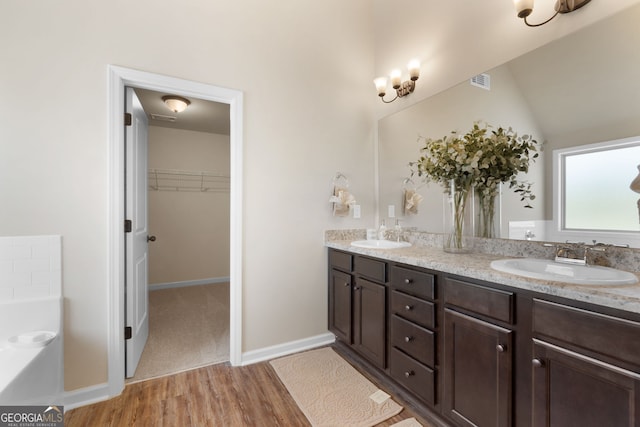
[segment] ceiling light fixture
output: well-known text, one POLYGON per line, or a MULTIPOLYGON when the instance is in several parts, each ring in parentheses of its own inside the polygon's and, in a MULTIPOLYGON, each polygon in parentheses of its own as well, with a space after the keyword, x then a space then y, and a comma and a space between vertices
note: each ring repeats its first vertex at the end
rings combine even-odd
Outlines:
POLYGON ((403 97, 413 92, 415 88, 415 81, 419 78, 420 68, 420 62, 417 60, 413 60, 408 63, 408 68, 410 80, 402 82, 400 70, 393 70, 390 75, 392 87, 396 90, 396 97, 389 101, 385 101, 384 97, 386 93, 387 83, 387 77, 379 77, 374 80, 378 95, 384 103, 390 103, 401 97, 403 97))
POLYGON ((531 24, 527 21, 527 17, 532 13, 533 9, 534 0, 513 0, 519 18, 523 18, 526 25, 530 27, 536 27, 541 26, 549 22, 559 14, 566 14, 574 11, 582 7, 590 2, 590 0, 558 0, 555 5, 555 14, 545 21, 538 24, 531 24))
POLYGON ((166 106, 172 111, 176 113, 179 113, 185 110, 189 106, 191 102, 187 99, 179 96, 171 95, 161 97, 166 106))

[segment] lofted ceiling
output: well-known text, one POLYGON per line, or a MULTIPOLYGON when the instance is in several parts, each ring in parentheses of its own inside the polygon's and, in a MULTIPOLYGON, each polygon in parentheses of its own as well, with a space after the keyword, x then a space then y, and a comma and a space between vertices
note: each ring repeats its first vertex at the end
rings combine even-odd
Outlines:
POLYGON ((175 113, 167 108, 161 98, 171 93, 157 92, 145 89, 136 88, 135 91, 149 120, 149 125, 163 127, 226 135, 230 134, 230 110, 228 104, 221 103, 189 97, 186 97, 191 103, 185 111, 179 113, 175 113), (166 121, 173 118, 176 121, 166 121))
MULTIPOLYGON (((400 68, 406 74, 406 63, 415 57, 421 61, 421 74, 414 93, 391 104, 383 104, 377 100, 372 82, 371 87, 372 102, 376 103, 376 117, 380 118, 401 110, 473 76, 499 65, 633 5, 640 4, 640 0, 593 0, 583 8, 569 15, 561 15, 548 24, 538 28, 527 27, 516 15, 512 0, 473 1, 469 0, 372 0, 373 18, 375 31, 374 46, 375 66, 370 75, 361 77, 367 79, 389 74, 391 69, 400 68)), ((135 89, 148 116, 150 125, 228 135, 230 131, 229 105, 192 98, 191 104, 183 113, 173 113, 163 104, 161 97, 169 94, 142 89, 135 89), (174 122, 153 119, 154 114, 175 118, 174 122)), ((556 0, 535 0, 531 22, 540 22, 548 18, 556 0)))
MULTIPOLYGON (((387 74, 394 68, 400 68, 406 77, 406 63, 414 57, 422 62, 421 73, 414 94, 390 104, 376 103, 376 114, 378 118, 384 117, 449 88, 473 76, 502 64, 636 4, 640 4, 640 0, 593 0, 584 7, 568 15, 560 15, 546 25, 535 28, 527 27, 516 15, 513 0, 487 0, 483 1, 463 0, 373 0, 375 37, 374 59, 375 63, 370 79, 387 74)), ((528 20, 533 23, 542 22, 553 14, 555 0, 535 0, 533 13, 528 20)), ((371 83, 372 100, 376 97, 373 83, 371 83)))

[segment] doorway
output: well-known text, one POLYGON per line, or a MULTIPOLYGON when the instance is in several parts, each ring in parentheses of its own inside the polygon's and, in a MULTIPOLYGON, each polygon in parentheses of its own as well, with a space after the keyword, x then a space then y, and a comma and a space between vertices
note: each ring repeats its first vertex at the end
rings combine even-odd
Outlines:
MULTIPOLYGON (((172 109, 164 101, 174 94, 135 88, 133 92, 147 119, 147 132, 146 169, 139 177, 148 179, 143 196, 147 201, 148 223, 146 248, 148 252, 148 339, 139 360, 126 356, 127 383, 139 381, 229 360, 229 234, 230 149, 229 142, 230 124, 229 105, 191 97, 182 99, 187 103, 185 109, 179 112, 172 109)), ((127 341, 127 352, 137 338, 134 327, 132 339, 127 341)), ((133 325, 127 315, 127 327, 133 325)), ((127 151, 132 146, 127 140, 127 151)))
POLYGON ((228 104, 231 124, 229 140, 230 148, 230 250, 230 269, 229 273, 230 291, 230 324, 229 358, 232 365, 239 365, 241 361, 241 336, 242 228, 242 92, 186 80, 114 66, 109 66, 109 241, 109 331, 108 354, 108 379, 109 395, 118 395, 124 387, 124 341, 125 329, 124 296, 125 292, 124 229, 124 87, 130 87, 171 93, 179 95, 228 104))

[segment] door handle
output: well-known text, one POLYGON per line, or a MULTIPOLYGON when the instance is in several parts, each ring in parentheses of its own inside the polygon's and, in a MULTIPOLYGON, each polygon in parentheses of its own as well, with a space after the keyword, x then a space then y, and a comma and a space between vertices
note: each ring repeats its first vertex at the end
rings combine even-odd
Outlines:
POLYGON ((156 240, 156 236, 150 235, 152 236, 147 236, 147 242, 155 242, 156 240))

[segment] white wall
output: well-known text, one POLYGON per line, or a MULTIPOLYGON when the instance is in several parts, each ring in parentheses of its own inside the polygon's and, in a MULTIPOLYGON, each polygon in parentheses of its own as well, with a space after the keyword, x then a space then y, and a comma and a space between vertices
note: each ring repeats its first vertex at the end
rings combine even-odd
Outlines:
POLYGON ((255 0, 180 3, 149 1, 86 2, 78 0, 64 0, 56 2, 3 2, 0 8, 0 52, 4 63, 0 87, 4 102, 0 106, 0 159, 2 206, 0 210, 0 235, 62 234, 63 238, 63 292, 65 299, 65 382, 67 391, 102 383, 107 380, 107 239, 108 217, 107 64, 113 64, 244 91, 244 161, 243 352, 326 333, 326 257, 322 239, 325 228, 351 227, 373 222, 373 171, 371 105, 372 93, 368 76, 374 64, 370 5, 368 0, 310 2, 287 0, 271 3, 255 0), (363 208, 363 220, 332 218, 328 201, 333 176, 339 170, 350 178, 352 188, 363 208))
POLYGON ((0 195, 0 235, 58 234, 63 236, 63 294, 65 298, 65 383, 68 390, 99 384, 107 380, 107 255, 108 221, 107 64, 113 64, 244 91, 243 351, 249 351, 326 332, 326 252, 322 244, 323 229, 371 226, 374 218, 373 107, 380 118, 407 106, 405 101, 386 107, 376 99, 371 79, 387 66, 374 64, 374 53, 400 68, 410 57, 394 58, 408 47, 412 56, 428 56, 427 42, 438 41, 446 55, 427 68, 408 104, 417 101, 518 55, 575 28, 637 1, 592 2, 579 17, 566 16, 557 26, 537 30, 517 27, 526 37, 511 38, 514 17, 511 2, 490 2, 510 8, 502 14, 479 20, 474 13, 495 12, 489 2, 462 14, 437 14, 440 8, 462 2, 410 1, 366 0, 280 0, 271 3, 258 0, 169 2, 152 0, 95 2, 64 0, 53 2, 4 1, 0 5, 0 54, 3 60, 0 112, 0 195), (347 176, 364 214, 362 220, 331 217, 328 201, 333 177, 338 170, 347 176), (471 55, 468 49, 469 34, 483 34, 482 49, 471 55), (460 38, 438 40, 439 24, 446 23, 460 38), (496 48, 509 39, 509 49, 496 48), (474 18, 462 25, 461 16, 474 18))
MULTIPOLYGON (((175 180, 162 180, 162 173, 158 182, 159 190, 150 190, 148 194, 149 210, 149 233, 157 237, 149 246, 149 284, 157 284, 216 278, 229 278, 230 246, 230 208, 228 179, 205 185, 213 188, 209 191, 197 191, 201 182, 197 176, 190 178, 196 180, 182 183, 175 180), (196 187, 196 191, 178 190, 167 187, 181 184, 196 187)), ((149 126, 149 168, 159 170, 173 170, 193 172, 210 172, 228 177, 230 172, 230 143, 228 135, 223 135, 154 126, 149 126)), ((151 174, 150 186, 156 185, 151 174)))

